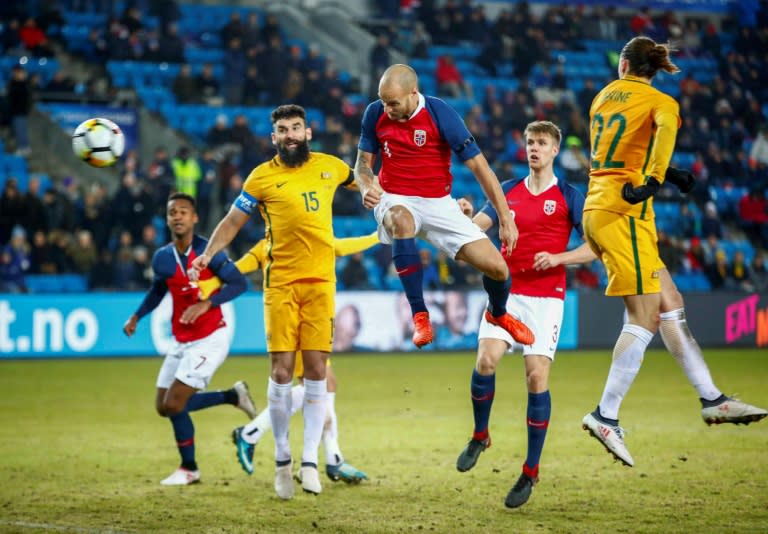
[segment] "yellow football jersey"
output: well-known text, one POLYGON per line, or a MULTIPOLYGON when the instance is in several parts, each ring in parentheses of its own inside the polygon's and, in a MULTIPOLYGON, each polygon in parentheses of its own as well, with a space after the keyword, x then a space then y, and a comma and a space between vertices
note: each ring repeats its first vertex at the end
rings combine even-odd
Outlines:
POLYGON ((620 213, 642 219, 653 218, 652 199, 632 206, 621 197, 621 189, 628 181, 635 187, 642 185, 651 175, 662 184, 673 152, 677 131, 680 126, 679 106, 673 98, 654 88, 644 80, 633 76, 626 76, 609 84, 597 94, 592 103, 590 111, 591 161, 590 177, 584 210, 598 209, 620 213))
POLYGON ((352 183, 351 168, 340 159, 323 153, 312 152, 308 161, 300 167, 286 167, 278 156, 256 167, 245 181, 240 198, 236 201, 236 205, 245 211, 255 203, 258 207, 266 225, 266 261, 264 267, 264 288, 289 284, 298 280, 335 281, 335 259, 332 220, 332 203, 337 186, 352 183))

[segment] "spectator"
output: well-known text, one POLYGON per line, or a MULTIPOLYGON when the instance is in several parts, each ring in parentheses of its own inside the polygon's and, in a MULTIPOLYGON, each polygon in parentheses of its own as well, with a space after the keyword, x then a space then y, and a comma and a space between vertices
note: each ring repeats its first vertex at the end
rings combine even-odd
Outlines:
POLYGON ((754 291, 759 294, 764 294, 768 293, 768 268, 766 268, 765 259, 765 252, 762 250, 758 250, 754 256, 750 265, 751 279, 754 291))
POLYGON ((45 223, 45 212, 43 203, 40 197, 40 178, 33 176, 29 179, 27 192, 22 196, 23 210, 23 217, 19 219, 21 224, 27 232, 28 235, 32 235, 38 230, 46 230, 45 223))
POLYGON ((671 274, 677 274, 682 270, 683 264, 683 251, 678 245, 675 239, 669 236, 666 232, 659 230, 658 233, 658 242, 659 256, 671 274))
POLYGON ((72 239, 72 236, 70 232, 56 229, 50 234, 51 250, 51 258, 55 266, 55 272, 60 274, 73 272, 73 267, 71 259, 68 253, 72 239))
POLYGON ((191 104, 199 101, 201 96, 199 82, 192 76, 190 64, 183 64, 173 82, 172 87, 172 91, 176 99, 179 104, 191 104))
POLYGON ((341 272, 340 277, 345 289, 366 289, 371 287, 368 279, 368 273, 363 261, 363 252, 358 252, 347 258, 347 262, 341 272))
POLYGON ((712 288, 713 289, 724 289, 729 276, 729 268, 726 255, 723 250, 717 250, 713 262, 707 264, 705 268, 705 272, 712 288))
POLYGON ((35 274, 50 274, 56 272, 56 265, 53 258, 53 253, 46 234, 41 229, 34 232, 30 249, 30 273, 35 274))
POLYGON ((218 81, 214 75, 212 65, 208 64, 204 64, 201 72, 197 77, 198 92, 204 102, 211 106, 216 106, 221 105, 223 101, 220 95, 220 86, 218 81))
POLYGON ((466 83, 453 58, 451 55, 444 55, 437 58, 437 66, 435 72, 435 77, 437 84, 438 93, 456 98, 466 97, 472 99, 472 89, 470 85, 466 83))
POLYGON ((163 146, 160 146, 155 149, 154 159, 150 163, 146 171, 148 190, 152 200, 153 213, 163 217, 166 211, 166 202, 171 190, 175 183, 175 175, 169 157, 167 149, 163 146))
POLYGON ((31 151, 29 143, 29 134, 28 119, 33 106, 33 93, 27 78, 27 73, 21 65, 14 65, 11 70, 11 77, 7 87, 7 104, 15 141, 17 155, 28 156, 31 151))
POLYGON ((89 285, 91 289, 110 289, 114 287, 114 268, 113 253, 108 249, 106 248, 101 251, 98 262, 91 272, 89 279, 89 285))
POLYGON ((19 31, 19 36, 22 43, 25 47, 32 55, 40 57, 53 57, 54 53, 46 36, 42 29, 38 27, 34 17, 28 17, 19 31))
POLYGON ((565 180, 572 183, 586 183, 588 179, 589 166, 589 162, 582 147, 582 142, 576 135, 570 135, 565 139, 566 149, 559 157, 560 166, 563 168, 565 180))
POLYGON ((164 61, 170 63, 183 63, 185 59, 184 51, 185 45, 178 33, 178 25, 174 23, 167 26, 166 30, 160 37, 158 41, 158 48, 157 53, 159 61, 164 61))
POLYGON ((176 156, 171 163, 175 178, 176 190, 189 195, 196 199, 197 196, 198 183, 202 178, 202 172, 199 164, 196 158, 192 157, 191 151, 189 147, 183 146, 179 148, 176 156))
POLYGON ((20 256, 12 246, 6 245, 0 249, 0 293, 27 293, 27 288, 24 275, 25 271, 24 264, 24 258, 20 256))
POLYGON ((0 195, 0 247, 6 244, 10 241, 12 231, 17 222, 24 220, 25 214, 25 204, 23 198, 19 192, 17 179, 13 177, 9 177, 6 181, 4 186, 2 195, 0 195))
POLYGON ((375 45, 372 48, 369 55, 370 67, 370 78, 369 93, 372 98, 378 98, 378 83, 381 76, 391 63, 389 48, 389 39, 386 34, 382 33, 377 36, 375 45))
POLYGON ((92 270, 98 261, 98 252, 94 244, 91 233, 86 230, 80 230, 76 233, 74 241, 70 247, 68 252, 71 259, 72 266, 75 273, 83 275, 88 275, 92 270))
POLYGON ((232 38, 228 43, 228 47, 224 54, 223 67, 225 75, 223 85, 224 99, 227 105, 237 106, 242 105, 243 99, 244 81, 246 77, 247 63, 246 56, 242 48, 242 43, 240 38, 232 38))
POLYGON ((768 203, 763 190, 753 188, 739 200, 738 209, 740 224, 747 234, 750 239, 757 244, 764 248, 768 248, 768 203))
POLYGON ((722 239, 723 235, 721 222, 718 215, 717 209, 714 203, 710 201, 706 203, 701 225, 702 229, 702 235, 706 237, 714 236, 718 239, 722 239))
POLYGON ((745 257, 743 250, 736 250, 733 257, 726 282, 728 289, 750 292, 754 290, 751 280, 751 275, 745 257))

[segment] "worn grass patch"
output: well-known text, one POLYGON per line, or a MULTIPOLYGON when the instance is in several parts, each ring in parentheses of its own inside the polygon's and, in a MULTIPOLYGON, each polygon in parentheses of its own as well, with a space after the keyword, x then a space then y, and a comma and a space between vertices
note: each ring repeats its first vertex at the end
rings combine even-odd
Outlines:
MULTIPOLYGON (((348 355, 333 358, 340 385, 337 400, 342 449, 349 461, 369 474, 371 480, 356 487, 323 480, 323 493, 317 497, 298 492, 294 501, 280 502, 273 490, 273 442, 270 435, 256 448, 256 473, 249 478, 239 469, 229 437, 230 429, 244 422, 243 413, 226 406, 193 413, 202 484, 183 488, 163 488, 158 484, 178 463, 170 424, 154 413, 154 382, 161 359, 5 361, 0 366, 0 532, 629 532, 765 532, 768 527, 768 421, 745 427, 707 427, 700 418, 697 397, 672 358, 661 352, 649 352, 636 384, 623 405, 621 420, 636 467, 620 467, 580 426, 581 419, 599 400, 611 353, 579 351, 559 354, 552 372, 553 413, 541 468, 541 480, 528 504, 517 510, 506 510, 502 500, 519 475, 526 449, 524 375, 519 357, 506 358, 497 374, 497 392, 491 422, 493 444, 470 473, 457 473, 454 461, 471 433, 472 421, 468 390, 473 354, 348 355)), ((768 354, 757 351, 708 351, 707 358, 719 387, 754 404, 768 406, 768 354)), ((264 357, 233 357, 218 371, 213 387, 226 387, 245 377, 260 404, 264 406, 268 362, 264 357)), ((292 429, 293 453, 298 458, 301 448, 301 417, 296 417, 292 429)))

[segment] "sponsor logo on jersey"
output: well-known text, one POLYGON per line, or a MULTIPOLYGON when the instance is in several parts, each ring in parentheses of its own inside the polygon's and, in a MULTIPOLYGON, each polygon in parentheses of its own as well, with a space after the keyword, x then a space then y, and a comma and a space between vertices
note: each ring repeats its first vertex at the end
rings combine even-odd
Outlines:
POLYGON ((320 175, 321 179, 330 179, 331 177, 331 173, 327 172, 321 172, 320 175))
POLYGON ((418 129, 414 131, 413 139, 416 145, 420 147, 425 145, 427 140, 427 135, 426 130, 418 129))
POLYGON ((550 215, 554 214, 556 210, 557 202, 554 200, 545 200, 543 207, 543 210, 545 214, 549 216, 550 215))

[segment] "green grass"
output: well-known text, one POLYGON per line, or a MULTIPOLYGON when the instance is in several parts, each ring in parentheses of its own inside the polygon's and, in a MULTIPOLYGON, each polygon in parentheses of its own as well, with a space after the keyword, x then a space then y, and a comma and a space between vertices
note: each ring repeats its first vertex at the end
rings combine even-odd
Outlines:
MULTIPOLYGON (((273 491, 273 441, 270 435, 256 448, 256 472, 250 478, 240 471, 228 436, 232 428, 244 422, 243 413, 226 406, 193 413, 203 484, 181 488, 163 488, 158 484, 178 463, 170 424, 154 413, 154 382, 161 359, 7 361, 0 364, 0 532, 629 532, 765 532, 768 528, 768 420, 756 425, 707 427, 700 418, 697 397, 672 358, 660 352, 648 353, 641 374, 624 404, 621 417, 636 467, 623 468, 580 428, 580 420, 598 401, 609 364, 610 351, 561 353, 552 369, 553 414, 541 467, 541 479, 529 503, 516 511, 504 508, 503 499, 518 476, 526 449, 524 377, 520 357, 505 358, 499 370, 491 428, 494 443, 471 472, 457 473, 454 461, 470 435, 472 420, 468 389, 474 354, 349 355, 333 357, 340 386, 337 400, 342 448, 349 461, 369 474, 371 481, 355 487, 323 480, 324 491, 317 497, 299 492, 292 501, 280 502, 273 491)), ((709 351, 707 357, 718 386, 752 403, 768 406, 768 354, 757 351, 709 351)), ((213 387, 226 387, 239 378, 247 378, 257 400, 263 406, 268 364, 266 358, 230 358, 215 376, 213 387)), ((291 432, 294 457, 301 453, 301 418, 296 417, 291 432)))

